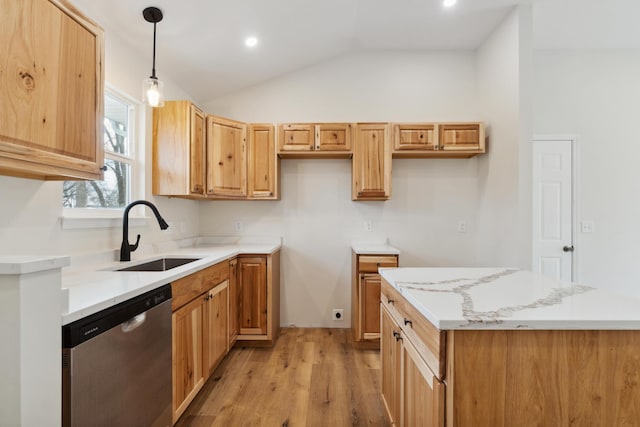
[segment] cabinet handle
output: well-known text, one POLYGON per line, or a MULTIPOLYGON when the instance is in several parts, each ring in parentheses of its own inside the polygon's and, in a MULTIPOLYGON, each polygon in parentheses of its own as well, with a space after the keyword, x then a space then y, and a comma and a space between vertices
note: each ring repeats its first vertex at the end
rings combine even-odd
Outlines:
POLYGON ((400 333, 396 331, 393 331, 393 335, 397 342, 398 341, 399 341, 403 339, 400 333))
POLYGON ((410 319, 404 318, 404 325, 411 325, 412 328, 412 321, 410 319))
POLYGON ((209 294, 208 294, 204 297, 204 301, 208 301, 210 298, 209 294))
POLYGON ((388 305, 389 304, 394 304, 395 302, 395 300, 387 298, 388 305))

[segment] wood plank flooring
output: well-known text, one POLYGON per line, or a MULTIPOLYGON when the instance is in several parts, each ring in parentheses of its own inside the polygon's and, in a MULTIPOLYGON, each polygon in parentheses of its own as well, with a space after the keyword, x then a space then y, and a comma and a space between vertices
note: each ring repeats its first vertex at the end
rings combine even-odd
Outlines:
POLYGON ((271 348, 234 347, 177 423, 175 427, 246 426, 317 427, 334 426, 388 426, 380 396, 380 359, 378 350, 355 350, 349 329, 329 329, 283 328, 275 346, 271 348))

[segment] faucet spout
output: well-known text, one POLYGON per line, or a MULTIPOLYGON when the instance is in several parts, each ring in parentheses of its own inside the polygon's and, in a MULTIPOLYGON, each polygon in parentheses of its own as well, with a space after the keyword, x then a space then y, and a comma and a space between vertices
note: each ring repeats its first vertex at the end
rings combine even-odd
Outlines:
POLYGON ((137 200, 126 206, 123 215, 123 237, 120 252, 120 261, 131 261, 131 252, 137 250, 140 239, 140 234, 137 235, 136 243, 132 245, 128 243, 128 222, 129 212, 133 206, 141 204, 147 206, 151 209, 155 216, 161 229, 165 231, 169 226, 165 220, 163 219, 155 205, 145 200, 137 200))

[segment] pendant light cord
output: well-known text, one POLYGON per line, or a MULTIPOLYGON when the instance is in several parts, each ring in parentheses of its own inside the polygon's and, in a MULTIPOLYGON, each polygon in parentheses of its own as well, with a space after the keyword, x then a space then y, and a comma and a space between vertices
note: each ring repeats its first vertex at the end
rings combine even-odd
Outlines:
POLYGON ((153 46, 153 59, 152 70, 152 74, 151 78, 156 79, 157 79, 156 74, 155 66, 156 52, 156 22, 154 22, 154 27, 153 46))

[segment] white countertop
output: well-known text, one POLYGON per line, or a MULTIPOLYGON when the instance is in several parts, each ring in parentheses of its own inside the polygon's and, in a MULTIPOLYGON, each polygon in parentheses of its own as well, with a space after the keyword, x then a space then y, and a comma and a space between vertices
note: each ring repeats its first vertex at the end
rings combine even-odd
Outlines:
POLYGON ((380 268, 380 275, 393 286, 436 327, 443 330, 460 329, 571 329, 594 330, 621 329, 640 329, 640 299, 616 294, 605 290, 572 283, 558 281, 528 271, 500 268, 380 268))
POLYGON ((363 255, 393 254, 398 255, 400 254, 400 250, 387 244, 388 243, 379 242, 353 241, 351 244, 352 249, 356 254, 363 255))
POLYGON ((67 256, 0 256, 0 275, 19 275, 61 268, 69 265, 71 259, 67 256))
POLYGON ((176 248, 170 251, 129 262, 112 262, 100 265, 77 266, 62 270, 63 305, 62 324, 67 324, 134 297, 215 264, 241 254, 271 254, 281 248, 280 242, 266 242, 262 243, 245 243, 176 248), (163 257, 202 258, 196 261, 163 272, 131 272, 113 271, 116 269, 131 266, 163 257))

